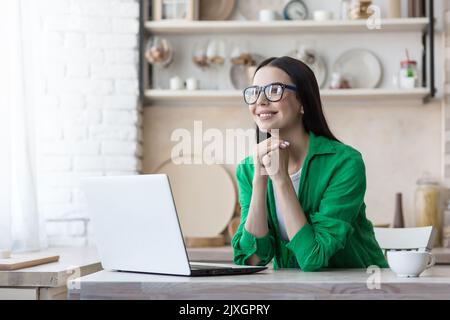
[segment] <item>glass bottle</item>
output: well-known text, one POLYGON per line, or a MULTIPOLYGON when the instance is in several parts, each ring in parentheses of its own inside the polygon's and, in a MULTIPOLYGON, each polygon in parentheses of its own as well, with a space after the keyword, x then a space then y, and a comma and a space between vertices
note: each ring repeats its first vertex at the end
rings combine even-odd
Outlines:
POLYGON ((340 7, 340 19, 343 20, 348 20, 349 18, 350 4, 351 6, 350 0, 341 0, 340 7))
POLYGON ((405 227, 404 222, 403 208, 402 201, 402 193, 396 193, 396 197, 395 208, 393 226, 395 228, 403 228, 405 227))
POLYGON ((437 233, 436 239, 434 245, 436 246, 440 246, 442 237, 441 236, 442 219, 439 210, 440 190, 438 182, 432 178, 426 172, 417 182, 415 194, 415 207, 416 225, 417 227, 430 226, 434 226, 437 233))

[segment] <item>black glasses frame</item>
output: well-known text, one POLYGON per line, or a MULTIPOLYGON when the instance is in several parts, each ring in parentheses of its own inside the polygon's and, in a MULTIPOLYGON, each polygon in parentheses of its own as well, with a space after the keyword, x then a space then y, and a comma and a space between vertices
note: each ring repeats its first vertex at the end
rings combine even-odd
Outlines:
POLYGON ((243 90, 243 94, 244 102, 249 105, 254 104, 256 103, 262 91, 263 92, 264 92, 265 97, 268 101, 272 102, 276 102, 281 100, 283 96, 285 89, 288 89, 293 91, 297 91, 297 87, 295 86, 277 82, 273 83, 271 83, 264 86, 251 86, 247 87, 243 90), (282 91, 280 97, 276 99, 273 99, 269 98, 267 92, 266 94, 266 89, 274 85, 280 85, 282 89, 282 91), (255 87, 258 91, 255 101, 251 103, 247 101, 245 92, 250 89, 254 89, 255 87))

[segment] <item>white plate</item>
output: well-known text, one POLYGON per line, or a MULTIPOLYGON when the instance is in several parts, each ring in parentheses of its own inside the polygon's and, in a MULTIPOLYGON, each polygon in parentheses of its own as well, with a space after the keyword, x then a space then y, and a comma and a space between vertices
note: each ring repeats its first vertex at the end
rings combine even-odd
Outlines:
MULTIPOLYGON (((304 61, 303 62, 309 66, 312 70, 313 71, 318 83, 320 89, 321 88, 325 85, 325 83, 327 76, 327 70, 325 60, 320 56, 316 54, 316 60, 313 64, 309 64, 304 61)), ((286 55, 296 59, 300 60, 297 53, 297 50, 293 50, 286 54, 286 55)))
POLYGON ((275 10, 280 16, 284 8, 284 7, 289 0, 238 0, 238 9, 241 14, 248 20, 259 20, 259 11, 264 9, 275 10))
POLYGON ((382 68, 379 59, 370 51, 363 49, 353 49, 343 53, 336 61, 333 66, 332 71, 334 73, 336 72, 347 78, 350 82, 351 88, 376 88, 381 80, 382 74, 382 68))

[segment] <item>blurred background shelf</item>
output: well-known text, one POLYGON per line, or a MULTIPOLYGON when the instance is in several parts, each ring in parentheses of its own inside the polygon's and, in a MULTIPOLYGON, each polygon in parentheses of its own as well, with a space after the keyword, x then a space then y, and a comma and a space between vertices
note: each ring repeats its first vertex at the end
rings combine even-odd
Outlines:
POLYGON ((145 29, 149 32, 156 35, 171 34, 186 34, 209 33, 213 32, 218 33, 251 33, 255 32, 262 33, 289 33, 293 32, 298 33, 329 32, 421 32, 428 26, 428 18, 405 18, 385 19, 383 18, 379 29, 369 29, 365 20, 339 20, 321 21, 321 22, 309 20, 303 21, 278 21, 270 22, 248 21, 145 21, 145 29))
MULTIPOLYGON (((172 90, 150 89, 145 91, 146 103, 161 105, 200 104, 226 104, 235 105, 244 104, 241 91, 237 90, 196 90, 192 91, 186 90, 172 90)), ((375 89, 342 89, 338 90, 324 89, 321 90, 321 96, 324 103, 352 101, 361 101, 369 99, 385 100, 386 101, 393 100, 412 101, 416 100, 422 102, 429 94, 429 88, 399 89, 386 89, 379 88, 375 89)))

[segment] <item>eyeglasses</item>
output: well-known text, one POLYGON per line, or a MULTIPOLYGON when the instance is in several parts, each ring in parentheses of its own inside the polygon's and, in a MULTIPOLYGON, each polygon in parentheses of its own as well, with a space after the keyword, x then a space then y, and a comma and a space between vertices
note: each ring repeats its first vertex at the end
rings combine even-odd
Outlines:
POLYGON ((258 99, 262 90, 267 100, 271 102, 275 102, 280 101, 282 97, 285 89, 288 89, 293 91, 297 91, 297 86, 289 85, 281 83, 272 83, 265 86, 251 86, 244 89, 243 92, 244 100, 246 104, 254 104, 258 99))

